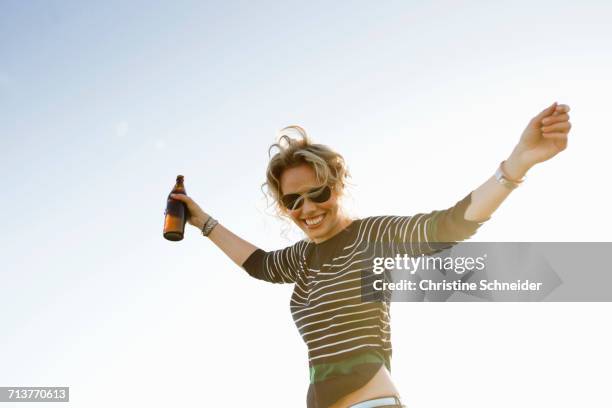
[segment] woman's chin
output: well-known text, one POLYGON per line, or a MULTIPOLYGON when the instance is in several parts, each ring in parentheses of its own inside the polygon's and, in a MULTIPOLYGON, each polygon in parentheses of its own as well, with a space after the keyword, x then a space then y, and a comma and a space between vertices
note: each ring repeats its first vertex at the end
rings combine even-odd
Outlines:
POLYGON ((331 229, 327 222, 326 223, 319 226, 318 228, 310 229, 305 230, 305 232, 309 237, 312 240, 316 241, 320 241, 328 239, 331 229))

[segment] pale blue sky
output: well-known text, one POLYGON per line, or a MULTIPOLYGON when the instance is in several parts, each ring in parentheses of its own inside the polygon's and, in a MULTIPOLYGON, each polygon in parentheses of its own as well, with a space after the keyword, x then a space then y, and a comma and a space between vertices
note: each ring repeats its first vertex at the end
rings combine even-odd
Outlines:
MULTIPOLYGON (((612 7, 605 1, 425 2, 295 2, 0 1, 0 170, 3 175, 0 306, 0 385, 71 385, 71 406, 167 406, 174 397, 189 407, 201 393, 239 392, 238 402, 262 405, 271 383, 282 387, 275 399, 298 407, 304 401, 308 378, 306 350, 291 320, 288 305, 291 287, 266 284, 252 279, 193 229, 178 245, 161 239, 165 198, 177 174, 184 174, 187 191, 228 228, 265 249, 281 248, 300 238, 296 230, 282 238, 282 225, 266 212, 259 186, 263 182, 268 149, 280 128, 293 123, 303 126, 316 141, 330 145, 345 155, 355 183, 348 205, 355 215, 408 214, 449 207, 487 179, 511 150, 530 118, 554 101, 570 104, 573 127, 567 152, 537 168, 475 237, 479 240, 520 241, 608 241, 612 223, 607 215, 612 204, 604 175, 612 146, 608 125, 612 64, 610 51, 612 7), (123 404, 98 394, 102 386, 114 387, 123 404), (192 387, 179 397, 166 387, 192 387)), ((394 378, 414 406, 437 407, 448 403, 444 395, 431 399, 434 381, 413 385, 422 368, 406 352, 440 338, 456 309, 467 309, 470 328, 462 335, 470 345, 482 339, 501 347, 519 347, 528 358, 539 358, 528 346, 513 342, 527 326, 537 331, 537 319, 564 319, 598 338, 594 342, 554 329, 537 333, 543 345, 559 351, 579 343, 592 358, 606 351, 611 337, 597 322, 609 315, 609 306, 575 305, 496 305, 490 309, 464 305, 413 305, 394 304, 394 378), (424 338, 415 339, 413 331, 395 320, 417 311, 424 338), (593 320, 580 320, 578 310, 593 320), (487 317, 487 329, 477 323, 487 317)), ((564 389, 554 405, 576 402, 581 394, 597 395, 595 374, 570 388, 569 379, 557 378, 529 394, 536 401, 541 390, 564 389)), ((533 379, 517 359, 509 359, 495 376, 527 387, 533 379)), ((479 369, 458 370, 486 389, 497 389, 479 369)), ((567 370, 593 372, 599 367, 570 357, 567 370)), ((433 356, 423 363, 453 367, 463 363, 433 356)), ((489 406, 486 394, 471 401, 469 407, 489 406)))

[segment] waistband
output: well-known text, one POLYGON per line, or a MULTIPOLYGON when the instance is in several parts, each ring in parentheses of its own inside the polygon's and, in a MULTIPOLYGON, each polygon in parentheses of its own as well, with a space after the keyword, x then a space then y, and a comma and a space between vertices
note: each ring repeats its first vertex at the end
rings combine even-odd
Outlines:
POLYGON ((389 396, 387 397, 383 397, 372 399, 355 404, 350 406, 349 408, 375 408, 392 407, 403 408, 404 406, 401 402, 400 398, 396 396, 389 396))

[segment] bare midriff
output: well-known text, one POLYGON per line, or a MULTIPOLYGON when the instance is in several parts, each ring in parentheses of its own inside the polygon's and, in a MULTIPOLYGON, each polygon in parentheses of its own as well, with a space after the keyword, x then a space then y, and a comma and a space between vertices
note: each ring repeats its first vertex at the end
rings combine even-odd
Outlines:
POLYGON ((394 395, 399 397, 399 393, 393 383, 389 371, 383 364, 371 380, 362 387, 348 394, 329 407, 330 408, 348 408, 352 405, 370 399, 394 395))

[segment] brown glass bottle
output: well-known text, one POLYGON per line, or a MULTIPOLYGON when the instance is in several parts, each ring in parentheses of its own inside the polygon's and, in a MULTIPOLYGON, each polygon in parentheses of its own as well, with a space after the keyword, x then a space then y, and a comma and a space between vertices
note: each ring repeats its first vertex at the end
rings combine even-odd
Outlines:
POLYGON ((186 206, 183 202, 171 198, 170 194, 187 194, 184 185, 184 176, 178 175, 176 179, 176 183, 167 198, 167 204, 165 213, 165 217, 163 233, 164 238, 171 241, 179 241, 183 239, 184 235, 184 227, 188 216, 188 212, 186 206))

